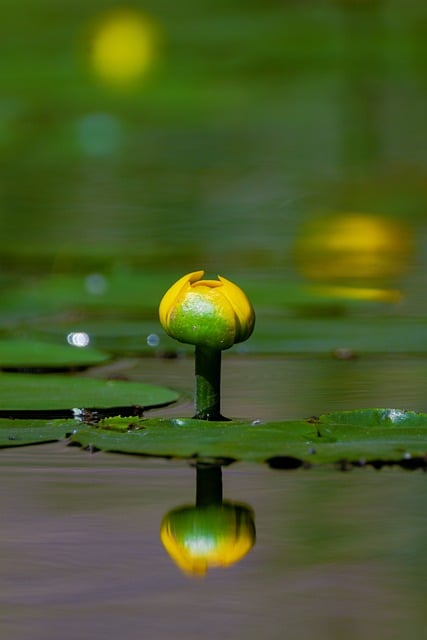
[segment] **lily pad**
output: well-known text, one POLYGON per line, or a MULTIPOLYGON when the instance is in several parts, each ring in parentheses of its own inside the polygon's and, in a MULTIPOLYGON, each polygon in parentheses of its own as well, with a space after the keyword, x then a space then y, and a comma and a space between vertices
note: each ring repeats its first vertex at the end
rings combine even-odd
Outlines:
POLYGON ((102 363, 108 360, 109 356, 104 352, 88 347, 81 348, 67 344, 56 344, 28 339, 2 338, 0 342, 0 368, 7 369, 60 369, 83 368, 102 363))
POLYGON ((322 416, 319 420, 252 423, 243 421, 213 422, 182 418, 166 419, 125 420, 116 418, 103 420, 96 428, 86 427, 72 436, 72 440, 84 446, 109 451, 135 454, 198 459, 209 459, 213 458, 268 462, 275 466, 295 466, 329 463, 344 463, 362 465, 368 463, 404 463, 413 458, 423 460, 427 454, 427 415, 388 409, 371 409, 350 412, 334 413, 322 416))
POLYGON ((80 376, 52 374, 41 375, 12 373, 1 373, 0 378, 0 411, 4 414, 5 412, 40 411, 71 410, 76 408, 95 409, 100 410, 120 408, 122 415, 132 415, 132 411, 126 412, 126 408, 138 407, 147 408, 166 405, 178 400, 178 393, 172 390, 154 385, 116 380, 103 380, 80 376))
POLYGON ((427 427, 427 414, 397 409, 362 409, 358 410, 333 412, 320 416, 318 423, 328 425, 355 426, 367 429, 382 427, 386 427, 393 428, 394 433, 397 427, 401 426, 407 429, 422 427, 427 427))
POLYGON ((287 468, 335 463, 343 465, 366 465, 400 464, 407 467, 426 467, 427 443, 427 415, 391 409, 369 409, 327 414, 316 420, 261 423, 244 421, 212 422, 186 418, 150 419, 116 417, 103 419, 96 425, 88 425, 76 420, 0 420, 0 447, 15 446, 53 441, 69 436, 72 442, 91 449, 129 454, 198 460, 242 460, 267 463, 274 467, 287 468))
POLYGON ((56 441, 64 439, 67 435, 82 426, 82 423, 76 420, 53 420, 49 421, 39 420, 22 420, 0 419, 0 448, 39 444, 56 441))
POLYGON ((310 446, 317 438, 317 427, 303 421, 276 423, 250 423, 242 421, 210 422, 196 419, 182 418, 137 420, 133 421, 107 418, 95 428, 83 429, 71 439, 86 447, 90 446, 101 450, 166 457, 199 458, 230 458, 238 460, 262 461, 280 451, 285 451, 289 455, 307 456, 310 446))

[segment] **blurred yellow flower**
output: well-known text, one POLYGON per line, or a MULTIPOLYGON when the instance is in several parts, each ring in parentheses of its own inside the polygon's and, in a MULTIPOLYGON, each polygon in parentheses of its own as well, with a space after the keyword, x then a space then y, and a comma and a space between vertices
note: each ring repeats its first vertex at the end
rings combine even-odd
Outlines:
POLYGON ((162 299, 159 308, 159 316, 161 324, 166 333, 181 342, 223 350, 239 342, 245 341, 252 333, 255 321, 255 314, 252 306, 245 293, 236 285, 225 278, 218 276, 218 280, 202 280, 205 271, 197 271, 181 277, 166 293, 162 299))
POLYGON ((406 270, 413 250, 412 239, 408 227, 399 222, 379 215, 360 213, 344 213, 313 218, 305 225, 295 247, 295 258, 298 269, 309 280, 326 286, 325 292, 339 297, 370 300, 399 300, 400 292, 389 285, 406 270))
POLYGON ((139 80, 151 66, 157 55, 158 30, 153 21, 149 18, 135 11, 127 10, 115 10, 101 17, 95 25, 93 32, 91 44, 91 65, 95 74, 101 81, 114 86, 121 87, 133 84, 139 80))

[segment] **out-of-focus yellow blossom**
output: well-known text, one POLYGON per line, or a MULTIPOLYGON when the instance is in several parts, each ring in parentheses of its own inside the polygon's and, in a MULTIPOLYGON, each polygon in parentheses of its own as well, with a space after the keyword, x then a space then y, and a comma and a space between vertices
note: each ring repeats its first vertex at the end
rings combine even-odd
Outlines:
POLYGON ((172 559, 182 571, 189 574, 203 576, 209 568, 220 567, 227 567, 239 561, 248 553, 255 543, 255 529, 253 512, 247 507, 230 503, 202 507, 185 507, 173 510, 166 515, 161 525, 160 538, 166 550, 172 559))
POLYGON ((108 13, 99 19, 94 28, 91 43, 91 53, 90 62, 95 75, 102 81, 113 86, 122 87, 131 85, 138 81, 151 66, 157 56, 158 42, 158 30, 153 21, 149 18, 138 12, 130 10, 117 10, 108 13))
POLYGON ((170 336, 182 342, 222 350, 230 348, 233 344, 245 341, 252 333, 255 321, 255 314, 252 306, 245 293, 236 285, 225 278, 218 276, 218 280, 202 280, 205 271, 197 271, 181 277, 166 293, 162 299, 159 308, 159 316, 162 327, 170 336))
POLYGON ((359 213, 344 213, 337 215, 329 215, 311 219, 305 226, 296 244, 295 251, 296 264, 300 272, 313 283, 321 285, 324 293, 338 297, 371 300, 395 301, 400 298, 400 292, 391 286, 394 282, 407 268, 413 249, 411 236, 407 227, 398 222, 379 215, 359 213))

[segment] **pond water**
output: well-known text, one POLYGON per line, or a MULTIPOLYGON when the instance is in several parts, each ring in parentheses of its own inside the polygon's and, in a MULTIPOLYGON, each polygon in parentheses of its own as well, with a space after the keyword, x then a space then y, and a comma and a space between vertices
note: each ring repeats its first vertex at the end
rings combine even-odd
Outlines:
POLYGON ((40 450, 2 452, 1 497, 2 632, 7 638, 47 639, 84 637, 99 638, 122 636, 130 639, 142 637, 213 638, 226 633, 234 637, 275 638, 286 636, 292 638, 388 638, 422 637, 425 626, 425 562, 426 552, 425 477, 418 473, 360 471, 349 474, 332 471, 278 472, 243 464, 223 470, 224 497, 249 505, 255 513, 256 544, 241 562, 225 569, 212 569, 204 579, 186 576, 173 564, 159 540, 160 523, 169 510, 195 502, 195 470, 181 464, 71 451, 52 444, 40 450))
MULTIPOLYGON (((1 39, 0 154, 3 169, 0 181, 0 336, 34 338, 63 343, 68 332, 92 327, 115 360, 81 374, 162 384, 182 392, 178 404, 151 411, 149 415, 192 415, 192 357, 141 357, 141 340, 158 331, 159 270, 173 280, 200 267, 227 276, 248 288, 257 313, 257 328, 249 347, 231 349, 223 358, 223 414, 256 420, 302 419, 334 410, 379 407, 426 411, 427 164, 426 5, 422 0, 201 1, 196 4, 146 0, 129 28, 110 8, 123 8, 123 2, 60 2, 4 2, 0 14, 7 36, 1 39), (140 322, 148 328, 131 333, 140 322)), ((184 574, 164 548, 159 531, 166 515, 197 500, 196 470, 186 462, 90 452, 61 443, 0 450, 0 538, 0 632, 8 640, 31 640, 209 638, 341 640, 422 638, 425 634, 426 539, 425 474, 395 468, 340 470, 331 467, 278 471, 259 464, 238 463, 222 468, 223 501, 246 507, 256 529, 254 544, 239 561, 197 577, 184 574)))

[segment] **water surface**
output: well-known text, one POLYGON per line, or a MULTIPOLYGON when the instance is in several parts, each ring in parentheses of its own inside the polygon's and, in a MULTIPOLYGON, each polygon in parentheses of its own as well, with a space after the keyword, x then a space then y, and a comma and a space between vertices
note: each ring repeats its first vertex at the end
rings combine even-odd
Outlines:
POLYGON ((317 471, 275 472, 257 465, 236 464, 223 470, 224 498, 248 504, 255 511, 256 545, 240 563, 225 569, 212 569, 204 579, 187 577, 173 564, 159 541, 159 526, 164 515, 173 508, 194 503, 196 471, 185 464, 105 454, 92 454, 56 443, 45 447, 2 451, 0 504, 3 516, 0 535, 2 634, 12 640, 88 637, 165 638, 215 638, 222 634, 251 638, 385 638, 421 637, 426 623, 425 600, 426 517, 424 508, 425 476, 419 472, 358 470, 347 474, 331 470, 317 471))

